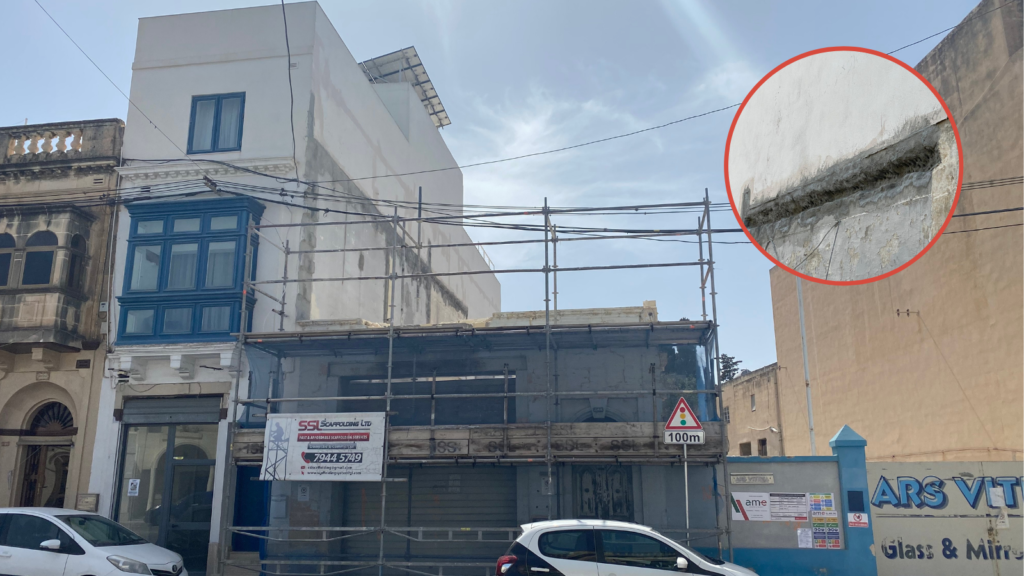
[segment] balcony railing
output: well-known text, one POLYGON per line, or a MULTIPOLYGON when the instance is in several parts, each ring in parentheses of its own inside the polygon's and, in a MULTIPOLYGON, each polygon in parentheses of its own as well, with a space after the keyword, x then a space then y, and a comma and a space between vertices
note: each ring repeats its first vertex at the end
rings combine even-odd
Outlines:
POLYGON ((88 160, 93 161, 102 160, 118 162, 124 123, 117 119, 99 120, 6 127, 0 129, 0 151, 4 155, 0 159, 0 171, 8 170, 42 162, 62 162, 88 160))

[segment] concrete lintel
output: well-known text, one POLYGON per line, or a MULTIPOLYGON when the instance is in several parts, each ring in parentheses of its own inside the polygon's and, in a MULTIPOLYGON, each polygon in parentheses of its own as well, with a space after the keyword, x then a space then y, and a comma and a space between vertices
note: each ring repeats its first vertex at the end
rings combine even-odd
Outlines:
POLYGON ((146 363, 144 359, 128 355, 120 356, 119 364, 120 370, 127 372, 131 380, 138 381, 144 381, 146 377, 146 363))

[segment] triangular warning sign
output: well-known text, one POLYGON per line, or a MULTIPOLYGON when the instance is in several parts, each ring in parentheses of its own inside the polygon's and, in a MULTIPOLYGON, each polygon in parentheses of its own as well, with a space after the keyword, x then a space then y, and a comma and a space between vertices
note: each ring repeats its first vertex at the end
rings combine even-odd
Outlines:
POLYGON ((703 430, 703 427, 686 401, 681 397, 675 407, 670 417, 665 426, 665 430, 703 430))

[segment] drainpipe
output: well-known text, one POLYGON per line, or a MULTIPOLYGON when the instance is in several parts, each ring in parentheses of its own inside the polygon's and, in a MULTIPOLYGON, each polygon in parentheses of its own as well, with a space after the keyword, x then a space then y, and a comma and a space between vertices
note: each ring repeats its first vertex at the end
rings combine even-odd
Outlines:
POLYGON ((816 449, 813 416, 812 398, 809 380, 809 372, 805 325, 802 292, 802 280, 798 276, 797 281, 797 292, 803 359, 803 365, 805 380, 806 399, 807 405, 810 446, 810 452, 812 456, 816 456, 816 449))

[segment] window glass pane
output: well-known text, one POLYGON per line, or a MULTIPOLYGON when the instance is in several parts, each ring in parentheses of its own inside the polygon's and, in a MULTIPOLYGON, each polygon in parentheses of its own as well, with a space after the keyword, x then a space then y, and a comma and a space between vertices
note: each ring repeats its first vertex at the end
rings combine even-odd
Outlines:
POLYGON ((201 330, 204 332, 227 331, 230 329, 230 320, 231 306, 222 306, 220 307, 207 307, 203 309, 203 313, 201 330))
POLYGON ((210 230, 233 230, 237 228, 238 216, 236 215, 229 215, 227 216, 215 216, 211 218, 210 230))
POLYGON ((201 220, 200 218, 180 218, 173 221, 173 233, 192 232, 200 232, 201 220))
POLYGON ((44 285, 50 283, 51 272, 54 256, 54 251, 32 251, 25 254, 23 279, 22 280, 22 285, 44 285))
POLYGON ((218 149, 231 149, 239 147, 239 131, 241 120, 241 105, 242 101, 240 97, 234 97, 221 100, 221 104, 220 125, 218 135, 218 149))
POLYGON ((657 569, 675 569, 676 561, 680 554, 671 547, 653 538, 636 533, 623 531, 601 530, 604 553, 604 563, 609 564, 657 569))
POLYGON ((190 147, 192 151, 208 151, 212 150, 212 141, 216 100, 210 99, 197 101, 194 105, 193 132, 190 147))
POLYGON ((187 244, 175 244, 171 246, 170 258, 168 274, 167 289, 172 290, 190 290, 195 288, 195 281, 198 252, 198 243, 189 243, 187 244))
POLYGON ((539 540, 539 546, 541 553, 547 557, 572 560, 596 562, 593 529, 577 530, 553 532, 542 534, 539 540))
POLYGON ((43 518, 21 514, 11 514, 9 521, 6 542, 6 546, 10 547, 39 550, 39 545, 46 540, 56 539, 60 536, 60 531, 55 524, 43 518))
POLYGON ((210 242, 208 249, 208 255, 206 275, 206 287, 231 287, 233 283, 235 248, 236 241, 228 241, 210 242))
POLYGON ((26 242, 26 247, 57 246, 58 240, 55 234, 49 231, 42 231, 32 234, 26 242))
POLYGON ((177 308, 165 310, 163 329, 163 333, 187 333, 191 331, 192 308, 177 308))
POLYGON ((0 254, 0 286, 8 286, 10 266, 12 255, 11 253, 0 254))
POLYGON ((127 334, 152 334, 153 330, 154 314, 154 310, 130 310, 125 313, 127 314, 125 332, 127 334))
POLYGON ((144 539, 116 523, 98 515, 80 515, 76 516, 57 516, 93 546, 98 547, 140 544, 147 543, 144 539))
POLYGON ((156 245, 152 246, 135 246, 133 266, 131 273, 130 290, 156 290, 159 273, 161 250, 161 245, 156 245))
POLYGON ((149 221, 140 221, 137 226, 137 234, 159 234, 163 232, 163 220, 151 220, 149 221))
POLYGON ((0 235, 0 248, 16 248, 16 243, 12 235, 5 233, 0 235))

